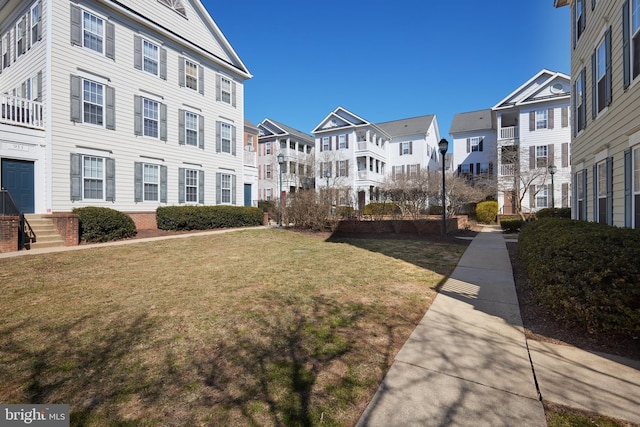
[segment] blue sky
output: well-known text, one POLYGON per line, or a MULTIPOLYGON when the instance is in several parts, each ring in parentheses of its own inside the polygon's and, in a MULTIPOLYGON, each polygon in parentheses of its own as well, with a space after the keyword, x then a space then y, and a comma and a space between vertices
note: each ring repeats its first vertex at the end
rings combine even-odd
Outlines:
POLYGON ((436 113, 441 136, 447 138, 454 114, 492 107, 543 68, 569 74, 570 23, 568 7, 554 9, 553 0, 478 0, 444 1, 428 0, 362 1, 334 0, 301 2, 289 0, 270 2, 251 0, 232 2, 203 0, 205 6, 254 77, 245 82, 245 117, 255 124, 268 117, 309 134, 316 125, 339 105, 374 123, 436 113))

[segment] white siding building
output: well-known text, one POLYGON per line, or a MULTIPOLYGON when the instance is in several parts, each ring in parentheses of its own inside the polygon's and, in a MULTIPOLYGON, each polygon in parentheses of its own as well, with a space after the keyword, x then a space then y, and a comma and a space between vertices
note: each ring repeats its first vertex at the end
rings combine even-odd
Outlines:
POLYGON ((0 132, 3 185, 16 194, 24 213, 70 212, 75 206, 104 206, 130 213, 134 219, 153 214, 158 206, 186 204, 243 204, 243 177, 244 81, 252 76, 199 0, 140 0, 124 5, 120 2, 105 0, 84 0, 69 2, 7 0, 0 10, 1 61, 0 90, 4 112, 0 132), (28 112, 29 120, 18 117, 17 112, 28 112))

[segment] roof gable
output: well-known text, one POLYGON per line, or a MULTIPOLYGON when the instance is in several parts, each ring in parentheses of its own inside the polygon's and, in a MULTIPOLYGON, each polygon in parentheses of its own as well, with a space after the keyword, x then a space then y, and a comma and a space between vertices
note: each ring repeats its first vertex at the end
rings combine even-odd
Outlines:
POLYGON ((332 130, 337 128, 341 128, 359 126, 371 124, 367 121, 352 113, 342 107, 338 107, 321 121, 314 129, 311 133, 317 133, 332 130))
POLYGON ((453 119, 449 132, 452 135, 456 133, 475 131, 493 129, 495 129, 494 117, 495 113, 490 109, 484 109, 486 110, 481 110, 456 114, 453 119))
POLYGON ((259 133, 259 137, 263 138, 266 137, 292 137, 299 141, 307 143, 309 145, 314 145, 314 140, 312 136, 290 127, 271 119, 266 118, 258 125, 259 133))
POLYGON ((406 119, 377 123, 377 126, 393 137, 416 135, 423 135, 427 133, 433 122, 435 117, 434 115, 425 115, 422 116, 406 119))
POLYGON ((509 108, 545 101, 552 99, 565 98, 570 97, 570 77, 562 73, 549 71, 544 69, 538 73, 494 106, 492 110, 497 110, 509 108))

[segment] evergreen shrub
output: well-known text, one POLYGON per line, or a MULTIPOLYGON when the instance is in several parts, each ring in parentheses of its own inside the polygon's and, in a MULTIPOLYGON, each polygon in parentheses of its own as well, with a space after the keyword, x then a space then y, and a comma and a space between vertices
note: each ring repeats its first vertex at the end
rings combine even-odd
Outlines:
POLYGON ((156 219, 158 228, 165 230, 202 230, 263 225, 263 213, 262 209, 253 207, 229 206, 165 206, 156 208, 156 219))
POLYGON ((71 211, 79 216, 80 237, 82 241, 89 242, 103 242, 123 239, 135 236, 137 232, 135 224, 131 217, 124 213, 110 208, 102 207, 90 207, 75 208, 71 211))
POLYGON ((479 202, 476 206, 476 219, 478 222, 487 224, 495 222, 498 212, 498 201, 485 201, 479 202))

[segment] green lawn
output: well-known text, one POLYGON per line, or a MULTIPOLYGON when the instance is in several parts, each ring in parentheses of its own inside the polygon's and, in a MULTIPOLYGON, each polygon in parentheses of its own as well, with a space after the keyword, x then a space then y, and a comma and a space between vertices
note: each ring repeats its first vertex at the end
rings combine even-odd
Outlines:
POLYGON ((148 425, 353 426, 376 389, 393 358, 435 297, 434 290, 453 269, 466 246, 462 245, 405 240, 346 240, 330 243, 316 236, 272 229, 254 230, 50 254, 0 259, 0 401, 4 403, 70 403, 73 425, 144 426, 148 425))

